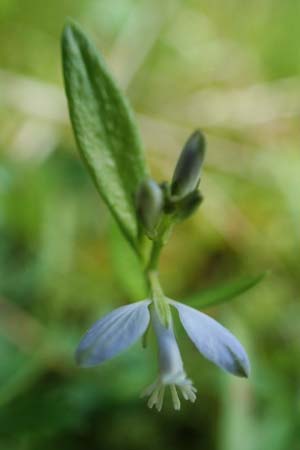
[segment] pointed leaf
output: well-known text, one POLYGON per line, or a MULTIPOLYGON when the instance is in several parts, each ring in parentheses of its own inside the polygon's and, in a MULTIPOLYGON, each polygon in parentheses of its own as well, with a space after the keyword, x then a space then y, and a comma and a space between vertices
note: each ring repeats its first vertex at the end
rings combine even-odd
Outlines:
POLYGON ((268 272, 265 272, 255 276, 251 276, 243 277, 237 280, 228 282, 216 287, 211 288, 203 291, 194 295, 187 299, 183 302, 192 306, 202 307, 201 308, 214 305, 231 300, 235 297, 247 291, 258 284, 264 279, 268 272))
POLYGON ((141 337, 148 327, 150 316, 148 306, 151 302, 147 300, 146 300, 120 307, 105 316, 94 324, 87 332, 82 339, 76 351, 75 357, 78 364, 83 367, 90 367, 101 363, 114 357, 134 343, 137 339, 141 337))
POLYGON ((206 358, 225 370, 237 376, 248 377, 250 370, 250 364, 246 353, 244 349, 237 339, 225 328, 216 321, 207 315, 200 312, 195 309, 170 299, 171 304, 178 310, 180 319, 188 335, 197 348, 206 358))
POLYGON ((77 25, 71 23, 66 25, 62 38, 62 53, 64 78, 70 114, 74 132, 80 153, 90 172, 99 192, 115 217, 122 230, 133 246, 136 246, 138 227, 134 205, 134 196, 141 181, 145 178, 147 173, 140 139, 132 113, 126 100, 112 78, 104 62, 102 57, 77 25))

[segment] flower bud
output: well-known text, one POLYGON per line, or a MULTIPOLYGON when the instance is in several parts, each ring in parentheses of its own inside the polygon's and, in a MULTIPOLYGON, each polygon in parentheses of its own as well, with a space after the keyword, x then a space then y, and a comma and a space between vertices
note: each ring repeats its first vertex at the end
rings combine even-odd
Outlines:
POLYGON ((136 200, 136 205, 138 216, 146 230, 151 236, 155 229, 157 225, 161 216, 163 208, 163 195, 162 191, 160 187, 154 180, 149 179, 142 182, 137 193, 136 200))
POLYGON ((194 191, 198 186, 200 179, 200 170, 203 162, 205 151, 205 140, 203 134, 197 129, 190 137, 186 143, 182 151, 176 166, 173 177, 171 187, 171 194, 174 196, 183 197, 194 191))
POLYGON ((176 218, 179 222, 180 221, 184 220, 191 216, 197 209, 203 201, 203 197, 201 193, 197 190, 196 190, 184 198, 184 199, 177 203, 176 210, 176 218))

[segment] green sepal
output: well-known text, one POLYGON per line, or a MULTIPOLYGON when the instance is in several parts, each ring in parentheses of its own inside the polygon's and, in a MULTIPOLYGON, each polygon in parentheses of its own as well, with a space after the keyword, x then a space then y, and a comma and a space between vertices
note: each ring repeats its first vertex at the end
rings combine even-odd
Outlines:
POLYGON ((174 218, 179 222, 188 219, 199 207, 203 201, 203 197, 201 193, 197 190, 190 194, 185 197, 181 200, 175 204, 174 218))

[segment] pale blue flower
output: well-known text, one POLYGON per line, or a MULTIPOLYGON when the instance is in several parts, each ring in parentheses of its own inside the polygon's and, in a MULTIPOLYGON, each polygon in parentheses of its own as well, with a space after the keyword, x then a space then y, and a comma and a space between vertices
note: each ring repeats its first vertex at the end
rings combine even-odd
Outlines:
MULTIPOLYGON (((172 315, 169 313, 167 324, 163 323, 155 304, 149 309, 152 300, 147 299, 142 301, 117 308, 95 323, 84 336, 79 345, 76 352, 76 359, 79 365, 85 367, 94 366, 110 359, 117 355, 137 341, 146 331, 151 321, 157 339, 159 354, 159 374, 155 382, 144 391, 143 396, 149 396, 148 404, 149 408, 155 406, 160 411, 163 404, 165 387, 170 386, 173 404, 175 409, 180 409, 180 402, 177 391, 179 390, 184 399, 194 402, 196 398, 196 390, 191 381, 186 375, 178 345, 174 333, 172 315)), ((165 306, 169 310, 170 305, 177 309, 182 324, 191 340, 202 355, 226 371, 241 377, 248 377, 250 370, 250 364, 245 350, 236 338, 225 328, 209 316, 200 312, 193 308, 173 300, 165 298, 165 306)))

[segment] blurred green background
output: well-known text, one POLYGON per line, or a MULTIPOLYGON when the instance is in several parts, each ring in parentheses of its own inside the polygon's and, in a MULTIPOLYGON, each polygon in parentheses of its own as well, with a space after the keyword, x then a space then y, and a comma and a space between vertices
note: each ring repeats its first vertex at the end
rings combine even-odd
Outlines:
POLYGON ((300 285, 300 163, 299 140, 300 92, 300 1, 262 0, 243 1, 189 0, 71 0, 44 2, 33 0, 0 0, 0 409, 0 448, 4 450, 162 449, 249 450, 300 450, 300 353, 299 349, 300 285), (99 368, 84 370, 74 366, 73 352, 83 332, 106 311, 140 297, 141 283, 135 275, 135 262, 121 239, 78 156, 70 126, 62 84, 60 53, 60 35, 67 15, 77 20, 93 39, 104 55, 113 74, 129 97, 137 116, 154 177, 160 181, 170 178, 181 147, 194 128, 201 127, 207 135, 208 149, 202 188, 205 200, 199 212, 184 224, 179 226, 164 253, 161 263, 162 280, 168 295, 179 300, 216 284, 269 269, 271 273, 261 284, 233 301, 207 311, 233 331, 245 345, 252 362, 252 376, 248 382, 223 373, 201 357, 178 326, 178 336, 187 372, 199 390, 196 404, 183 403, 181 412, 173 411, 169 397, 161 414, 147 408, 138 393, 154 379, 157 370, 154 341, 143 351, 139 343, 121 356, 99 368))

